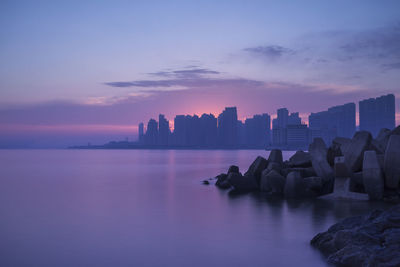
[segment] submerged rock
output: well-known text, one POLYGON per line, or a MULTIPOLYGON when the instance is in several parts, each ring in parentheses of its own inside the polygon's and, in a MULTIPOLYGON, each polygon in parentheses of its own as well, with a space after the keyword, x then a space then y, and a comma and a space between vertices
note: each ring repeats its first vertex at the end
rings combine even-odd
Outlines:
POLYGON ((251 191, 258 190, 258 185, 256 181, 253 176, 247 175, 242 176, 241 174, 235 173, 230 173, 228 176, 227 180, 230 185, 238 192, 249 192, 251 191))
POLYGON ((276 194, 282 194, 284 189, 285 183, 285 177, 284 177, 276 171, 274 170, 269 171, 265 170, 264 170, 261 177, 260 186, 260 190, 264 192, 268 192, 276 194))
POLYGON ((340 266, 383 266, 390 267, 400 266, 400 204, 386 211, 376 210, 367 215, 351 217, 347 218, 332 226, 325 232, 317 234, 311 241, 311 245, 319 249, 322 253, 326 255, 330 263, 340 266))
POLYGON ((262 171, 267 168, 268 164, 268 161, 264 158, 260 156, 258 156, 253 162, 250 166, 248 170, 244 175, 244 176, 251 177, 256 180, 256 181, 258 185, 261 177, 261 175, 262 171))
POLYGON ((239 167, 235 165, 231 165, 228 170, 228 174, 231 173, 239 173, 239 167))

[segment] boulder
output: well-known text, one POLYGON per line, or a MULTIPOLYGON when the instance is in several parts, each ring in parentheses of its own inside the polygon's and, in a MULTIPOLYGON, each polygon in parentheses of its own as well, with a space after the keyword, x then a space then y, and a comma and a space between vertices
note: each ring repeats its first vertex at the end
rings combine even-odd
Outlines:
POLYGON ((272 150, 271 150, 268 158, 268 162, 272 162, 280 164, 284 163, 283 162, 283 160, 282 151, 278 149, 274 149, 272 150))
POLYGON ((356 172, 358 173, 353 173, 353 174, 350 178, 349 190, 352 192, 362 193, 366 193, 364 186, 363 179, 363 172, 356 172))
POLYGON ((378 154, 384 154, 385 149, 381 147, 380 143, 377 140, 373 139, 372 138, 371 143, 368 150, 373 150, 378 154))
POLYGON ((305 185, 305 192, 307 196, 312 197, 318 196, 321 194, 321 190, 323 185, 321 177, 314 176, 312 177, 307 177, 303 179, 304 187, 305 185))
POLYGON ((398 126, 390 132, 390 135, 400 135, 400 126, 398 126))
POLYGON ((253 176, 248 175, 242 176, 241 174, 235 173, 230 173, 228 176, 227 180, 232 187, 238 192, 248 192, 258 190, 258 185, 256 181, 253 176))
POLYGON ((338 157, 342 156, 341 147, 340 145, 333 143, 332 144, 328 149, 327 152, 327 160, 330 166, 334 166, 335 162, 335 158, 338 157))
POLYGON ((344 145, 345 145, 349 144, 352 140, 350 138, 340 137, 335 137, 332 142, 332 144, 337 145, 340 147, 344 145))
POLYGON ((327 256, 329 262, 335 266, 352 266, 356 267, 360 266, 400 266, 400 205, 385 211, 379 210, 375 210, 366 215, 346 218, 337 223, 332 226, 325 232, 317 234, 311 241, 311 245, 317 248, 327 256))
POLYGON ((275 170, 268 171, 264 170, 261 177, 260 186, 260 190, 264 192, 270 192, 276 194, 282 194, 284 189, 285 183, 285 178, 275 170))
POLYGON ((303 178, 301 176, 299 172, 290 172, 287 177, 286 180, 284 188, 284 194, 285 198, 299 198, 304 196, 305 194, 305 186, 303 182, 303 178))
POLYGON ((384 182, 381 169, 377 157, 376 152, 372 150, 372 151, 364 151, 363 169, 362 174, 363 172, 363 182, 365 190, 371 200, 379 200, 383 198, 384 186, 384 182))
POLYGON ((334 166, 334 176, 337 177, 350 177, 352 174, 349 169, 348 166, 345 161, 345 157, 343 156, 338 156, 340 157, 335 157, 334 166))
POLYGON ((228 174, 231 173, 239 173, 239 167, 235 165, 231 165, 228 170, 228 174))
POLYGON ((328 181, 333 179, 333 171, 327 160, 327 149, 325 144, 322 138, 315 138, 313 142, 309 146, 309 151, 311 156, 312 166, 318 176, 321 177, 324 183, 328 182, 328 181))
POLYGON ((277 171, 278 173, 280 172, 282 168, 282 164, 281 164, 274 162, 269 162, 267 169, 268 170, 270 171, 273 170, 277 171))
POLYGON ((374 145, 376 146, 384 152, 386 149, 387 143, 391 134, 391 130, 390 130, 386 128, 382 128, 379 133, 375 140, 374 145))
POLYGON ((346 163, 351 171, 354 172, 360 171, 362 167, 363 155, 364 151, 368 149, 370 145, 372 138, 371 134, 366 131, 360 131, 356 132, 351 142, 341 147, 343 155, 345 156, 346 163))
POLYGON ((228 176, 228 175, 223 173, 221 174, 217 176, 216 175, 217 180, 215 184, 217 186, 222 189, 227 189, 231 187, 231 186, 227 180, 228 176))
POLYGON ((286 168, 281 170, 281 174, 285 177, 291 172, 299 172, 300 174, 303 178, 308 177, 317 176, 316 172, 315 171, 312 167, 309 167, 305 168, 286 168))
POLYGON ((257 181, 258 185, 261 177, 261 175, 262 171, 267 168, 268 164, 268 161, 264 158, 260 156, 258 156, 253 162, 245 174, 245 176, 252 176, 257 181))
POLYGON ((299 150, 301 151, 296 151, 296 153, 292 156, 290 158, 288 162, 288 165, 291 167, 311 167, 312 165, 311 161, 311 157, 310 153, 306 152, 299 150))
POLYGON ((391 135, 389 139, 385 153, 384 162, 385 183, 388 188, 395 189, 399 186, 400 176, 400 135, 391 135))

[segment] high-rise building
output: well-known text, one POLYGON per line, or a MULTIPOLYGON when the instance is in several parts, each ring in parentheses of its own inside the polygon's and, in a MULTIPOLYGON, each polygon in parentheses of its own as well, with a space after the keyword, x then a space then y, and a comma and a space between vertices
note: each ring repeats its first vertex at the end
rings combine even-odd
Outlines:
POLYGON ((245 127, 245 131, 246 145, 250 147, 259 148, 264 148, 270 144, 270 116, 267 114, 260 115, 255 115, 251 118, 246 119, 244 127, 245 127))
POLYGON ((236 107, 227 107, 218 117, 218 145, 222 147, 228 147, 232 148, 236 146, 237 146, 237 111, 236 107))
POLYGON ((169 134, 170 136, 169 122, 165 117, 165 116, 161 114, 159 115, 158 130, 158 145, 163 146, 168 146, 169 134))
POLYGON ((301 125, 301 119, 298 112, 292 113, 289 116, 289 111, 285 108, 281 108, 277 110, 277 118, 273 120, 272 141, 273 145, 279 147, 284 147, 288 145, 288 135, 287 137, 288 131, 288 125, 301 125))
POLYGON ((301 148, 305 148, 308 146, 309 142, 309 132, 308 128, 306 124, 300 124, 289 124, 286 126, 287 142, 287 146, 290 148, 294 148, 296 149, 301 148))
POLYGON ((174 128, 172 140, 173 140, 173 144, 176 146, 181 147, 186 145, 186 120, 185 115, 177 115, 174 120, 174 128))
POLYGON ((200 145, 204 147, 215 147, 217 143, 217 118, 212 114, 203 114, 200 118, 200 145))
POLYGON ((377 135, 382 128, 394 129, 395 125, 395 98, 393 94, 388 94, 380 97, 363 100, 359 102, 359 116, 360 130, 365 130, 371 132, 373 136, 377 136, 377 135))
POLYGON ((147 126, 147 129, 145 137, 145 141, 146 145, 153 146, 157 145, 158 141, 158 125, 156 120, 152 119, 150 119, 147 126))
POLYGON ((331 144, 332 140, 336 137, 345 137, 350 138, 354 135, 356 128, 356 109, 354 103, 348 103, 346 104, 332 107, 325 111, 310 114, 309 119, 310 141, 317 137, 322 138, 326 144, 331 144))
POLYGON ((145 143, 144 142, 144 125, 141 121, 141 123, 139 123, 138 128, 138 142, 141 144, 145 143))

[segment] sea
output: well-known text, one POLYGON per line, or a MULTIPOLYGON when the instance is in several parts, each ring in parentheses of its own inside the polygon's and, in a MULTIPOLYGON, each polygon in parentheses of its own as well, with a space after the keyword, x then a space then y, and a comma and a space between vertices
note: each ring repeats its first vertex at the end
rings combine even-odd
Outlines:
MULTIPOLYGON (((285 200, 260 193, 237 195, 217 188, 212 180, 210 185, 203 185, 202 181, 227 171, 230 164, 238 165, 243 173, 257 156, 268 157, 269 152, 262 150, 67 150, 0 150, 0 266, 10 267, 21 266, 167 266, 328 266, 320 252, 310 246, 310 241, 317 233, 324 231, 344 217, 361 214, 382 206, 378 203, 357 201, 301 200, 285 200)), ((283 152, 284 159, 288 159, 294 152, 283 152)))

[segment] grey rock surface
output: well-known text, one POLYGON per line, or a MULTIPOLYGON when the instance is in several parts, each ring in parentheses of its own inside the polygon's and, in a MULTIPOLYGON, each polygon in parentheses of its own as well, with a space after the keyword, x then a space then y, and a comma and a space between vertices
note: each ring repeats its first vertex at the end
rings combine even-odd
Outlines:
POLYGON ((378 159, 375 151, 364 151, 363 170, 363 182, 365 190, 369 196, 370 200, 379 200, 383 198, 384 188, 384 181, 381 169, 379 165, 378 159))
POLYGON ((376 210, 366 215, 346 218, 330 227, 327 231, 316 235, 311 241, 311 245, 319 249, 327 258, 330 263, 339 266, 351 266, 355 267, 368 266, 380 266, 391 267, 400 266, 400 204, 386 211, 376 210))

